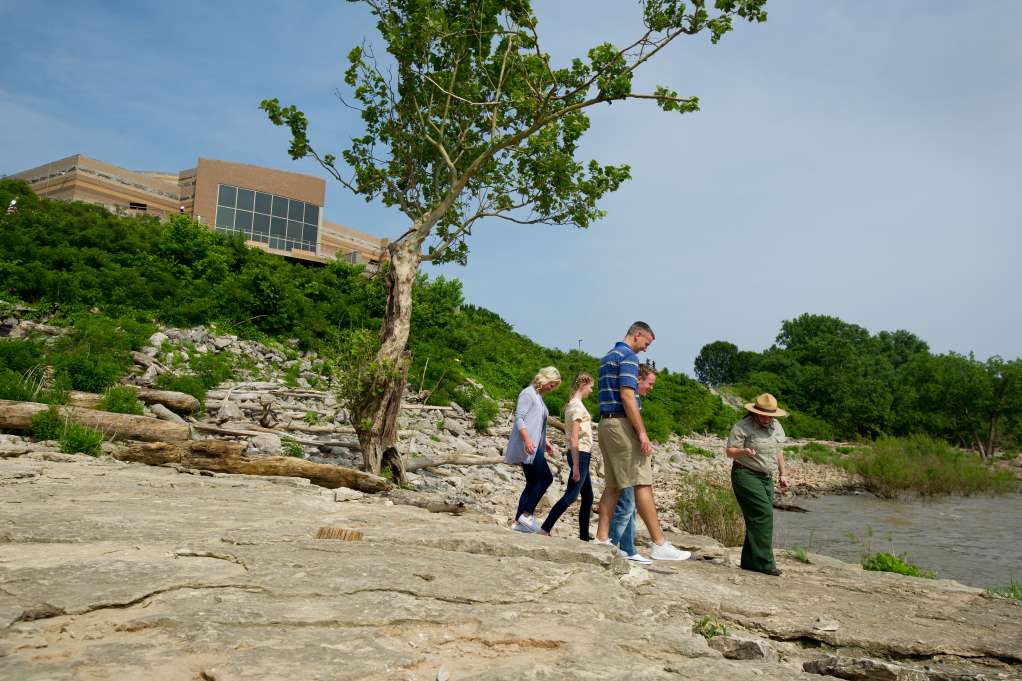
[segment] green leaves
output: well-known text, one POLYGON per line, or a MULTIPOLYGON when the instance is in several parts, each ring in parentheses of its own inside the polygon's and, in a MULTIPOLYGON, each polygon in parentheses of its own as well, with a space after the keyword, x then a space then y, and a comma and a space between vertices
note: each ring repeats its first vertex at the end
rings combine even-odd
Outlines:
POLYGON ((597 203, 630 176, 628 166, 577 159, 578 144, 590 125, 584 109, 629 98, 654 100, 662 110, 683 113, 698 111, 699 101, 661 85, 653 93, 633 93, 634 72, 679 36, 708 32, 715 43, 732 28, 732 16, 763 21, 765 0, 733 0, 715 3, 716 11, 707 10, 703 1, 645 0, 642 4, 642 29, 634 42, 622 48, 604 42, 588 50, 587 59, 576 58, 558 68, 543 49, 528 0, 363 0, 375 17, 385 53, 365 44, 350 49, 344 78, 350 105, 359 111, 363 129, 340 154, 319 155, 309 144, 307 118, 293 106, 284 107, 274 98, 260 103, 272 123, 291 129, 291 157, 314 156, 341 184, 367 199, 398 207, 411 221, 408 237, 424 250, 421 257, 438 262, 466 262, 468 239, 477 221, 499 218, 518 223, 569 224, 584 228, 604 215, 597 203))

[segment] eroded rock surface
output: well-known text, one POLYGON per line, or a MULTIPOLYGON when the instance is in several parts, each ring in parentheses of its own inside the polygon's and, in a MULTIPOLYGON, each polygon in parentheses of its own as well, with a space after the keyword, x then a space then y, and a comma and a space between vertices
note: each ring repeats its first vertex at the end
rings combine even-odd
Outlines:
POLYGON ((0 668, 4 679, 138 679, 157 680, 342 679, 768 679, 823 678, 802 668, 829 673, 866 670, 924 679, 1020 678, 1022 670, 1022 605, 949 581, 934 581, 873 573, 820 556, 810 565, 785 561, 780 579, 731 568, 738 555, 706 538, 675 534, 674 543, 696 551, 697 561, 652 564, 641 574, 605 549, 567 538, 514 534, 488 515, 439 513, 369 495, 344 497, 301 480, 182 474, 174 470, 78 457, 30 454, 0 461, 0 668), (712 615, 745 647, 764 651, 751 659, 727 659, 692 628, 704 615, 712 615), (362 541, 313 539, 320 526, 360 530, 362 541))

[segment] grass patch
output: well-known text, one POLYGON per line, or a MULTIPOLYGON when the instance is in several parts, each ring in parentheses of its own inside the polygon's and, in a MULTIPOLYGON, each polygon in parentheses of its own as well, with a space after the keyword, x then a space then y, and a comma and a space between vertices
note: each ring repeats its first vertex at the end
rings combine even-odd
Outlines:
POLYGON ((700 621, 693 625, 693 632, 702 636, 707 640, 717 636, 726 636, 728 633, 726 626, 718 620, 706 614, 700 621))
POLYGON ((300 372, 300 365, 296 363, 287 369, 284 376, 284 381, 287 386, 293 388, 298 388, 298 380, 300 372))
POLYGON ((1017 600, 1022 600, 1022 585, 1013 579, 1011 579, 1008 586, 998 587, 991 587, 986 589, 986 593, 990 595, 1017 600))
POLYGON ((739 546, 743 542, 745 531, 744 520, 735 496, 729 488, 714 487, 699 479, 689 478, 693 490, 691 495, 682 494, 676 502, 676 509, 681 525, 688 532, 712 537, 726 546, 739 546))
POLYGON ((58 440, 60 451, 64 453, 81 453, 96 456, 102 453, 101 446, 103 439, 102 434, 94 429, 84 425, 71 422, 62 414, 56 406, 52 405, 48 410, 37 414, 32 418, 31 432, 34 437, 41 440, 58 440))
POLYGON ((684 452, 689 455, 706 457, 711 459, 715 457, 714 452, 688 443, 682 442, 681 447, 684 452))
POLYGON ((904 555, 900 556, 884 552, 867 555, 862 562, 862 567, 866 570, 888 572, 904 575, 932 579, 936 578, 936 572, 924 570, 913 564, 907 562, 904 555))
POLYGON ((858 448, 843 461, 843 466, 851 472, 862 476, 866 489, 882 498, 893 498, 904 492, 911 491, 923 496, 990 494, 1002 494, 1016 491, 1020 484, 1010 472, 990 467, 974 454, 961 451, 943 442, 924 435, 916 435, 905 438, 883 438, 866 447, 858 448))
POLYGON ((286 437, 281 437, 281 448, 283 453, 287 456, 297 458, 304 458, 305 454, 303 446, 297 441, 292 438, 286 437))
POLYGON ((802 547, 794 547, 787 551, 787 556, 792 559, 805 564, 810 564, 811 562, 806 549, 802 547))
POLYGON ((144 407, 142 402, 138 399, 136 390, 128 386, 112 386, 106 390, 98 406, 100 410, 117 413, 140 415, 144 415, 144 407))

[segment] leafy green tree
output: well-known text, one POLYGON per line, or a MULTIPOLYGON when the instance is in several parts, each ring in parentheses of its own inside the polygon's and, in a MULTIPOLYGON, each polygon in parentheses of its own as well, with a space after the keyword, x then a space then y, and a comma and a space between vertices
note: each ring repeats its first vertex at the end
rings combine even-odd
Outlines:
POLYGON ((715 11, 707 10, 705 1, 647 0, 641 3, 643 27, 634 41, 622 48, 604 42, 564 67, 556 67, 542 47, 529 0, 364 0, 375 19, 388 56, 382 61, 368 45, 351 49, 345 79, 365 128, 338 157, 312 148, 306 116, 293 105, 283 107, 276 98, 260 103, 272 123, 291 129, 290 157, 313 157, 344 186, 357 194, 399 209, 409 221, 405 232, 387 246, 387 301, 376 364, 394 369, 372 372, 364 391, 373 398, 362 401, 354 419, 367 470, 378 472, 384 451, 396 441, 396 420, 410 361, 406 349, 411 326, 413 287, 420 262, 466 262, 469 236, 479 222, 490 217, 520 224, 555 224, 585 227, 603 215, 597 202, 629 177, 629 167, 577 161, 578 146, 589 125, 586 109, 629 99, 652 100, 663 110, 684 113, 698 110, 698 101, 661 86, 648 93, 633 88, 634 73, 678 38, 706 32, 714 43, 732 29, 733 18, 763 22, 765 0, 715 0, 715 11))
POLYGON ((718 340, 703 346, 694 362, 694 367, 697 379, 703 384, 711 386, 717 386, 736 383, 739 378, 739 352, 737 346, 727 341, 718 340))

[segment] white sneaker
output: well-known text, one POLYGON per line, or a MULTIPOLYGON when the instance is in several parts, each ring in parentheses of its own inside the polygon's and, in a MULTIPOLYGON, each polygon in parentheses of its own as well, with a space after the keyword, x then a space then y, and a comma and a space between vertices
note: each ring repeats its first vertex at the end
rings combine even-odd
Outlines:
POLYGON ((536 533, 540 531, 541 527, 536 521, 534 516, 530 516, 523 513, 518 517, 517 522, 529 528, 529 531, 536 533))
POLYGON ((619 557, 629 558, 629 555, 623 550, 619 548, 617 552, 619 557))
POLYGON ((525 533, 535 533, 532 528, 519 522, 515 522, 512 526, 512 530, 515 531, 525 533))
MULTIPOLYGON (((647 565, 652 563, 652 560, 638 553, 630 555, 624 555, 628 560, 640 564, 647 565)), ((624 553, 622 550, 622 556, 624 553)))
POLYGON ((683 561, 691 558, 691 552, 678 549, 666 540, 663 544, 653 544, 651 550, 651 556, 652 560, 683 561))
POLYGON ((601 540, 594 538, 588 542, 592 544, 598 545, 617 546, 608 539, 606 540, 601 540))

